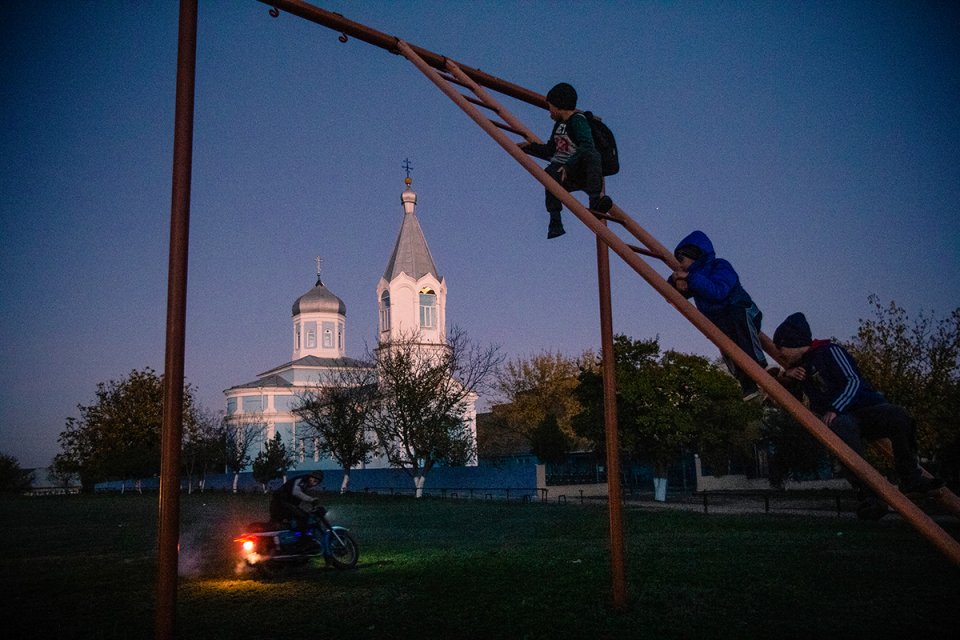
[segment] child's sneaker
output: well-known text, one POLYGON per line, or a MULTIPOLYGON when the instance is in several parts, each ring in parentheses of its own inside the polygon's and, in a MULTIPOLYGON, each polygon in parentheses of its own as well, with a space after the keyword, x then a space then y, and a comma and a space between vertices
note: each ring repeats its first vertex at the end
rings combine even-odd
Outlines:
POLYGON ((591 206, 591 210, 604 214, 608 213, 611 209, 613 205, 612 199, 608 195, 603 195, 591 206))

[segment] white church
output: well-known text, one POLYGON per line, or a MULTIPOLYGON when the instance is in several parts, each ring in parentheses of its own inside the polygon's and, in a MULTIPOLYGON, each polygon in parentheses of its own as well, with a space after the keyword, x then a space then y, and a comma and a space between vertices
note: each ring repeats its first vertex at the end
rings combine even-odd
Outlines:
MULTIPOLYGON (((317 451, 314 435, 299 422, 291 410, 299 403, 298 394, 323 381, 326 374, 346 366, 363 366, 360 362, 345 356, 346 305, 321 282, 319 266, 316 285, 292 304, 292 360, 258 375, 257 380, 225 389, 227 417, 238 422, 246 417, 266 423, 266 438, 271 439, 279 432, 288 451, 294 454, 294 470, 339 468, 335 461, 317 451)), ((376 292, 379 309, 379 342, 383 344, 417 333, 423 343, 443 345, 446 338, 446 283, 438 272, 415 212, 417 198, 408 175, 401 199, 404 213, 399 233, 376 292)), ((472 393, 465 418, 476 438, 475 397, 472 393)), ((384 468, 390 466, 384 458, 375 458, 366 468, 384 468)))

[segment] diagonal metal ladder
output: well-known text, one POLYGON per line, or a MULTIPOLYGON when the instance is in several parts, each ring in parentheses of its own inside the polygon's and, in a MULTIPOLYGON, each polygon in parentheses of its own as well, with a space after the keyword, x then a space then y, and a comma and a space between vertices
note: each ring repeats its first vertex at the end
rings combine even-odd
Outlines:
MULTIPOLYGON (((873 490, 880 495, 899 513, 913 524, 960 567, 960 545, 892 484, 844 443, 766 371, 722 333, 686 299, 636 254, 659 259, 675 270, 679 265, 673 255, 616 205, 606 215, 587 209, 506 136, 505 131, 519 135, 528 140, 540 142, 531 131, 449 59, 445 59, 446 75, 429 66, 405 41, 397 40, 397 49, 432 81, 498 143, 597 235, 600 240, 632 267, 670 303, 762 387, 765 392, 788 411, 873 490), (643 248, 627 244, 607 227, 606 221, 617 223, 647 247, 643 248), (502 122, 493 121, 482 114, 478 106, 491 111, 501 118, 502 122), (477 98, 466 96, 454 88, 454 84, 468 88, 477 98)), ((782 356, 767 336, 763 336, 764 349, 782 363, 782 356)))

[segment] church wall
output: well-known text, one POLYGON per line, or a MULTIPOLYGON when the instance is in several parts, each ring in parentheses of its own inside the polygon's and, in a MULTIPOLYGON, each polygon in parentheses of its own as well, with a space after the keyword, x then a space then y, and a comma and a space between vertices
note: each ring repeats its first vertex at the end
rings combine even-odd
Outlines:
POLYGON ((253 395, 249 396, 242 396, 242 413, 253 413, 263 411, 263 397, 260 395, 253 395))
POLYGON ((300 403, 295 395, 275 395, 273 401, 274 409, 280 413, 287 413, 291 412, 293 408, 300 403))

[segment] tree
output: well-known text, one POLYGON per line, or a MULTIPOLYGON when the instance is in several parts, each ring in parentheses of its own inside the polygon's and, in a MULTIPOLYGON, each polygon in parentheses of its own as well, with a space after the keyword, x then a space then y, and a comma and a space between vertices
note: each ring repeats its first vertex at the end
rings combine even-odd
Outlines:
POLYGON ((199 488, 203 491, 207 474, 223 469, 225 465, 225 450, 222 412, 215 415, 204 409, 198 407, 195 413, 195 419, 184 425, 181 459, 182 473, 188 477, 188 492, 192 493, 193 479, 199 476, 199 488))
MULTIPOLYGON (((543 352, 524 359, 511 360, 498 370, 493 388, 506 403, 494 406, 493 412, 497 418, 496 426, 506 429, 532 440, 534 433, 548 416, 553 416, 570 447, 582 448, 589 444, 578 439, 571 425, 571 418, 583 409, 573 392, 577 386, 579 369, 578 362, 557 352, 543 352)), ((590 351, 581 356, 581 361, 593 360, 594 356, 590 351)))
POLYGON ((413 476, 417 497, 421 496, 427 474, 436 463, 469 460, 475 456, 475 440, 466 415, 469 402, 484 388, 502 360, 496 347, 482 348, 470 341, 460 329, 454 328, 445 344, 422 343, 418 334, 413 334, 379 346, 376 353, 379 390, 379 408, 371 417, 379 446, 392 465, 406 469, 413 476))
POLYGON ((267 440, 265 448, 259 452, 252 465, 252 472, 254 479, 261 483, 265 493, 270 481, 284 476, 287 470, 293 466, 293 459, 287 452, 279 432, 276 432, 273 439, 267 440))
MULTIPOLYGON (((543 352, 524 359, 511 360, 497 371, 495 389, 508 403, 500 413, 507 420, 508 428, 529 437, 548 414, 556 417, 561 430, 571 438, 576 436, 570 427, 570 418, 581 410, 581 405, 572 392, 579 383, 577 378, 579 371, 578 362, 557 352, 543 352)), ((591 352, 583 354, 582 361, 593 357, 591 352)))
POLYGON ((940 319, 920 313, 919 318, 912 322, 905 310, 892 302, 886 308, 874 294, 868 299, 874 308, 874 319, 861 319, 857 336, 846 346, 865 376, 890 402, 907 407, 917 420, 920 455, 931 462, 944 475, 957 478, 960 472, 953 452, 960 448, 960 308, 953 310, 948 317, 940 319))
POLYGON ((237 492, 239 473, 249 465, 251 461, 250 453, 253 446, 262 442, 267 429, 267 424, 263 421, 261 412, 254 412, 225 416, 222 420, 220 434, 225 464, 234 473, 233 486, 233 493, 237 492))
POLYGON ((304 425, 313 431, 317 437, 317 449, 322 453, 331 455, 344 471, 341 493, 345 493, 348 485, 350 469, 358 465, 369 462, 376 449, 376 441, 368 436, 368 427, 372 427, 371 415, 376 410, 378 395, 376 367, 368 363, 345 364, 331 371, 324 381, 313 386, 298 395, 298 405, 292 410, 304 425))
MULTIPOLYGON (((68 417, 66 427, 59 439, 63 451, 55 457, 54 464, 60 472, 78 474, 84 491, 93 491, 94 484, 111 478, 136 480, 138 485, 141 479, 159 474, 160 468, 163 397, 163 380, 150 367, 141 371, 133 370, 128 378, 98 384, 95 405, 79 406, 80 418, 68 417)), ((189 384, 184 386, 184 424, 193 421, 193 393, 189 384)))
POLYGON ((548 413, 530 435, 531 445, 531 452, 536 455, 540 462, 546 464, 559 464, 565 462, 570 453, 570 440, 565 433, 561 430, 556 416, 548 413))
POLYGON ((54 487, 64 489, 68 489, 74 486, 74 482, 77 477, 74 473, 59 468, 55 460, 47 469, 47 479, 51 481, 54 487))
POLYGON ((31 488, 33 481, 33 471, 28 469, 21 469, 18 458, 6 454, 0 453, 0 492, 21 492, 31 488))
MULTIPOLYGON (((661 354, 657 340, 635 341, 619 334, 614 340, 618 428, 621 448, 634 453, 654 464, 656 478, 666 478, 667 467, 686 451, 706 456, 727 450, 739 440, 751 421, 759 419, 762 409, 758 404, 743 402, 737 382, 704 357, 670 351, 661 354)), ((573 423, 579 434, 596 442, 601 450, 605 447, 605 431, 603 415, 603 371, 596 365, 582 371, 576 394, 586 409, 575 417, 573 423)))

